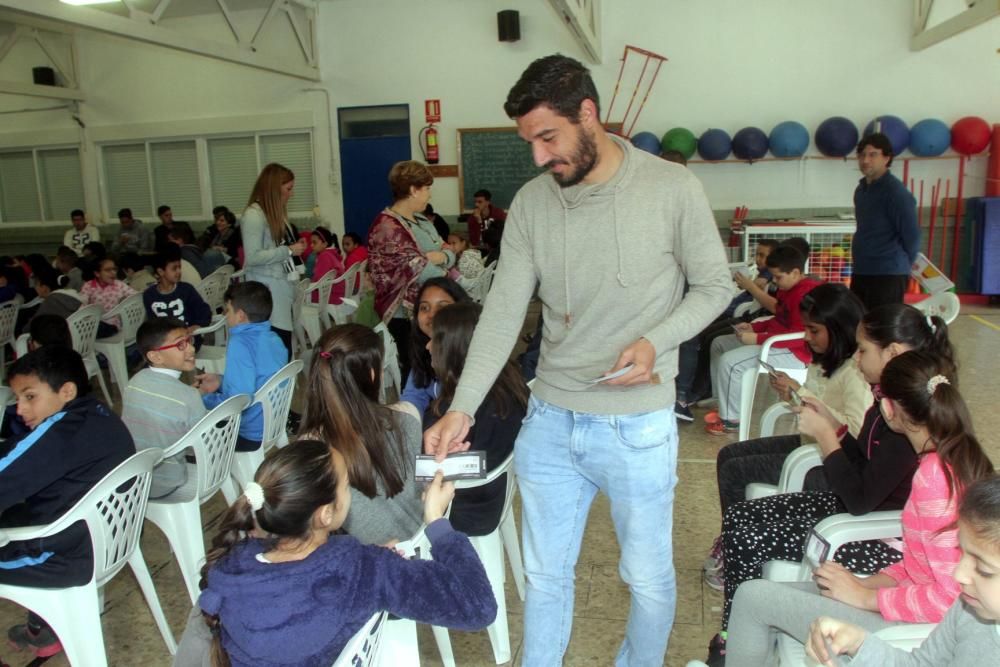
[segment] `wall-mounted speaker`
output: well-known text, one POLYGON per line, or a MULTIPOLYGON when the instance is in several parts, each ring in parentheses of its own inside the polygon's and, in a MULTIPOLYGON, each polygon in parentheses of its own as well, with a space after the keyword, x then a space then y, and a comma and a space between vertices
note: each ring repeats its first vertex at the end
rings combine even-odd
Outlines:
POLYGON ((38 85, 56 86, 55 72, 53 68, 41 66, 32 68, 33 82, 38 85))
POLYGON ((502 10, 497 13, 498 31, 498 37, 500 42, 514 42, 520 40, 519 12, 516 10, 502 10))

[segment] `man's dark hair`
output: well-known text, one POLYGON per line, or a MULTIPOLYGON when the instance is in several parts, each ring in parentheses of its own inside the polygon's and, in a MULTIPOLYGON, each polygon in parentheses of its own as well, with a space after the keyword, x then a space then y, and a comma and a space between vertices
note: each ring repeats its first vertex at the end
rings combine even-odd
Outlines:
POLYGON ((145 260, 139 256, 139 254, 135 252, 127 252, 121 254, 118 259, 118 265, 123 271, 126 270, 139 271, 144 269, 146 265, 145 260))
MULTIPOLYGON (((811 247, 808 241, 803 237, 791 237, 780 242, 776 247, 784 246, 788 246, 793 248, 799 252, 807 260, 811 252, 811 247)), ((775 248, 771 248, 773 253, 775 248)))
POLYGON ((187 325, 180 320, 172 317, 156 317, 147 320, 138 328, 136 335, 136 344, 144 359, 146 354, 163 345, 170 332, 180 329, 187 330, 187 325))
POLYGON ((85 217, 85 214, 83 210, 79 209, 75 209, 71 211, 70 216, 72 220, 72 218, 81 217, 85 217))
POLYGON ((266 321, 270 318, 273 305, 272 297, 269 288, 261 282, 255 281, 249 281, 230 286, 224 294, 224 301, 229 304, 235 310, 244 310, 250 323, 254 323, 266 321))
POLYGON ((170 228, 168 236, 175 239, 180 240, 182 244, 187 245, 194 244, 195 239, 193 231, 188 223, 184 221, 174 221, 172 227, 170 228))
POLYGON ((89 379, 82 357, 72 348, 59 345, 47 345, 16 360, 9 370, 8 376, 9 380, 15 377, 34 375, 56 392, 66 383, 70 382, 76 385, 78 397, 89 394, 91 390, 89 379))
POLYGON ((546 105, 575 124, 579 122, 580 107, 584 100, 589 99, 593 101, 599 118, 600 113, 599 96, 588 69, 575 59, 556 54, 535 60, 524 72, 509 93, 504 108, 509 118, 519 118, 529 113, 540 105, 546 105))
POLYGON ((171 207, 167 205, 160 205, 157 209, 157 216, 161 216, 162 215, 166 212, 171 211, 171 207))
POLYGON ((780 244, 778 240, 767 238, 759 239, 756 242, 758 246, 764 246, 769 248, 772 250, 780 244))
POLYGON ((118 211, 117 216, 119 219, 124 218, 133 218, 132 212, 130 208, 123 208, 118 211))
POLYGON ((29 324, 28 331, 31 339, 39 348, 56 345, 72 349, 72 337, 69 327, 65 318, 55 314, 41 314, 32 318, 29 324))
POLYGON ((56 251, 56 258, 60 260, 71 261, 75 265, 78 259, 78 254, 69 247, 61 244, 56 251))
POLYGON ((217 216, 224 213, 229 212, 229 208, 227 206, 219 205, 214 207, 213 207, 212 211, 213 217, 217 216))
POLYGON ((177 262, 181 261, 181 252, 179 246, 174 245, 166 247, 154 256, 151 264, 155 272, 160 269, 165 269, 167 265, 172 262, 177 262))
POLYGON ((474 198, 481 197, 488 201, 492 201, 492 196, 490 191, 486 189, 479 189, 474 194, 474 198))
POLYGON ((891 166, 894 153, 891 142, 888 137, 884 134, 876 132, 867 135, 862 138, 857 146, 856 153, 859 154, 863 151, 865 147, 870 146, 881 151, 883 155, 889 158, 887 166, 891 166))
POLYGON ((768 256, 766 263, 767 268, 776 268, 785 273, 790 273, 794 268, 804 273, 806 259, 799 251, 790 245, 778 245, 768 256))

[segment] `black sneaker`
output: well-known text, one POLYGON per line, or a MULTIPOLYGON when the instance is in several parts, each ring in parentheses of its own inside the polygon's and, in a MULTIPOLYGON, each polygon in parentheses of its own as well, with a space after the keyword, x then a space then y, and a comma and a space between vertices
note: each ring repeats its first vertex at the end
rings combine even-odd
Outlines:
POLYGON ((689 422, 693 422, 694 418, 689 405, 677 401, 675 404, 675 415, 678 420, 689 422))
POLYGON ((709 667, 725 667, 726 657, 726 641, 722 638, 721 634, 717 634, 711 640, 709 646, 709 654, 706 663, 709 667))
POLYGON ((45 626, 36 633, 31 631, 26 623, 8 628, 8 640, 19 650, 31 650, 36 656, 44 658, 55 655, 63 650, 59 640, 49 627, 45 626))

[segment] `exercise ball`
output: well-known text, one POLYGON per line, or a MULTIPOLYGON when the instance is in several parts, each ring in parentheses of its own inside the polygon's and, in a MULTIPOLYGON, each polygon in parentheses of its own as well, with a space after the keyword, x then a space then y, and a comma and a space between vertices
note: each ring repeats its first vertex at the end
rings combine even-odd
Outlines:
POLYGON ((750 126, 739 130, 734 136, 732 142, 732 150, 735 157, 742 160, 756 160, 765 156, 768 150, 769 143, 767 135, 759 128, 750 126))
POLYGON ((921 157, 932 157, 941 155, 949 146, 951 142, 951 132, 948 126, 942 121, 938 119, 924 119, 913 125, 910 131, 910 139, 909 150, 915 155, 921 157))
POLYGON ((961 155, 973 155, 982 152, 989 144, 991 131, 988 122, 980 117, 968 116, 960 119, 953 124, 951 130, 951 147, 961 155))
POLYGON ((663 152, 672 151, 676 151, 682 154, 685 159, 690 159, 696 151, 698 142, 696 137, 690 130, 680 127, 671 129, 663 135, 660 146, 663 152))
POLYGON ((884 135, 889 139, 892 149, 894 155, 899 155, 906 150, 909 145, 911 137, 910 129, 904 121, 897 116, 889 115, 882 115, 869 122, 864 129, 863 136, 867 136, 874 133, 880 133, 884 135))
POLYGON ((824 155, 830 157, 845 157, 854 151, 858 142, 858 129, 851 120, 836 115, 825 120, 820 124, 815 133, 814 140, 819 151, 824 155))
POLYGON ((704 160, 717 161, 726 159, 731 151, 732 144, 730 136, 723 130, 714 128, 708 130, 702 134, 698 141, 698 153, 704 160))
POLYGON ((639 132, 631 138, 632 144, 639 149, 658 156, 660 152, 660 141, 657 136, 650 132, 639 132))
POLYGON ((809 145, 809 133, 805 126, 795 121, 784 121, 773 128, 769 137, 769 146, 772 154, 778 157, 798 157, 803 156, 809 145))

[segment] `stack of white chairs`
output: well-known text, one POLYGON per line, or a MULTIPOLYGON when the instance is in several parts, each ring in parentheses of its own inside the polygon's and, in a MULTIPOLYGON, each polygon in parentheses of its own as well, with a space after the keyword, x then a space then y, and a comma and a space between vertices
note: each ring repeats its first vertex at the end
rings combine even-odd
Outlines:
POLYGON ((383 344, 383 366, 382 381, 380 391, 380 401, 385 404, 389 395, 401 396, 402 390, 402 383, 398 352, 394 339, 384 323, 378 323, 373 330, 381 336, 383 344))
POLYGON ((209 412, 172 446, 161 453, 165 458, 180 454, 189 448, 193 449, 196 463, 188 465, 188 483, 166 497, 150 500, 146 512, 146 518, 156 525, 164 532, 177 559, 192 604, 196 604, 200 591, 199 587, 200 569, 205 560, 205 553, 200 506, 209 501, 230 479, 242 411, 250 404, 251 398, 247 395, 238 395, 228 399, 209 412))
POLYGON ((131 567, 171 655, 176 653, 176 643, 165 618, 139 544, 150 484, 151 471, 161 457, 160 450, 150 449, 133 455, 108 474, 59 519, 47 525, 4 529, 1 538, 12 541, 40 540, 60 532, 79 521, 85 521, 90 535, 94 557, 94 570, 89 582, 81 586, 58 589, 47 589, 0 585, 0 596, 33 611, 45 619, 59 638, 70 665, 93 667, 108 667, 101 621, 102 606, 99 600, 99 590, 127 564, 131 567))
POLYGON ((73 348, 82 356, 89 377, 96 376, 103 393, 109 405, 113 403, 96 357, 96 348, 97 332, 103 311, 99 305, 94 304, 82 307, 66 319, 72 338, 73 348))
POLYGON ((111 379, 118 385, 119 392, 123 395, 129 380, 126 353, 128 347, 135 344, 137 331, 146 318, 146 312, 141 292, 125 298, 107 314, 108 317, 115 316, 120 317, 121 325, 118 332, 112 336, 95 340, 94 349, 107 357, 111 379))
POLYGON ((251 452, 236 452, 230 480, 221 487, 228 503, 232 504, 248 483, 253 480, 257 469, 264 459, 265 454, 274 447, 283 447, 288 444, 286 425, 297 378, 303 367, 302 360, 293 360, 277 372, 255 392, 250 406, 260 404, 263 412, 263 435, 261 447, 251 452))

